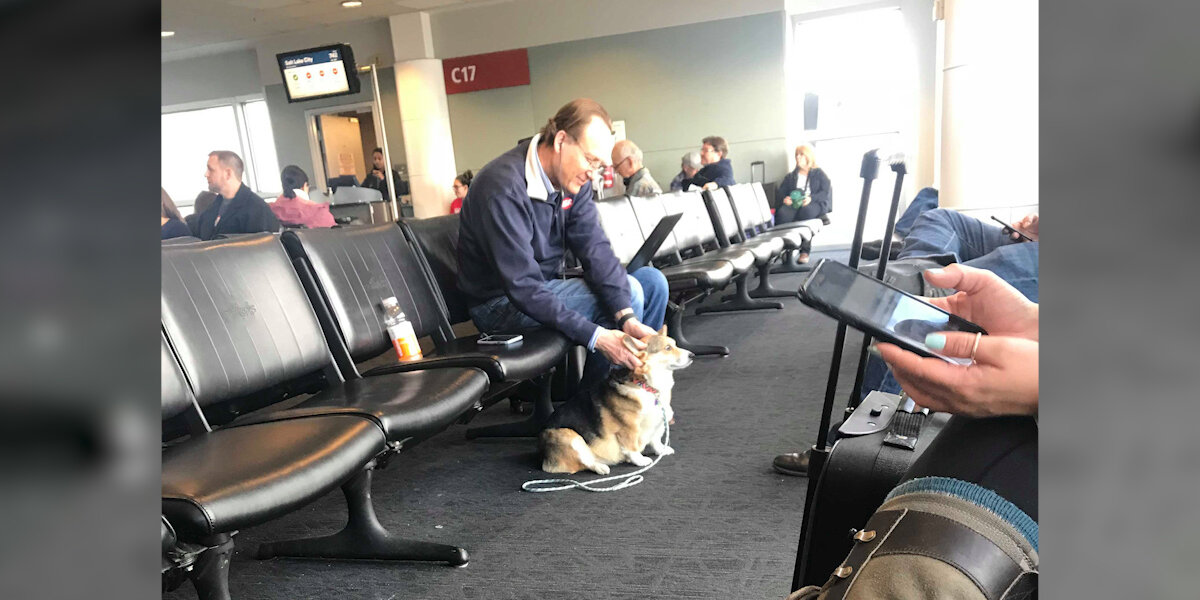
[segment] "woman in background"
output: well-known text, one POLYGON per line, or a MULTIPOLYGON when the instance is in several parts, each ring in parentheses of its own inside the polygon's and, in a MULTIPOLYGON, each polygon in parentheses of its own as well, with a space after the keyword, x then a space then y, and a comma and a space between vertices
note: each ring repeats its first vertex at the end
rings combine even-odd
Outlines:
POLYGON ((462 204, 474 175, 471 170, 467 170, 455 179, 452 187, 456 197, 452 202, 450 206, 450 214, 458 214, 462 209, 462 204))
MULTIPOLYGON (((815 153, 811 145, 804 144, 797 147, 795 151, 796 168, 783 179, 776 191, 776 205, 775 220, 776 224, 822 218, 832 209, 831 182, 825 172, 816 165, 815 153)), ((808 263, 811 240, 805 240, 798 256, 798 263, 808 263)))
POLYGON ((161 240, 194 235, 184 220, 181 214, 164 188, 160 187, 161 191, 161 240))
POLYGON ((275 201, 269 205, 278 220, 287 227, 301 225, 308 228, 324 228, 333 227, 335 223, 328 204, 312 202, 308 197, 309 184, 307 174, 296 165, 288 165, 281 171, 281 180, 283 192, 275 201))

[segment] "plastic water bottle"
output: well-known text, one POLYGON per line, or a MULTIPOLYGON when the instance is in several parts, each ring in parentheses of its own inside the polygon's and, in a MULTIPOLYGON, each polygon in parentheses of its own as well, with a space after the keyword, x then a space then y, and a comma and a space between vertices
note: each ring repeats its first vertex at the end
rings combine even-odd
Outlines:
POLYGON ((407 319, 395 297, 384 298, 381 304, 384 311, 386 328, 395 350, 400 361, 409 361, 422 358, 419 342, 412 324, 407 319))

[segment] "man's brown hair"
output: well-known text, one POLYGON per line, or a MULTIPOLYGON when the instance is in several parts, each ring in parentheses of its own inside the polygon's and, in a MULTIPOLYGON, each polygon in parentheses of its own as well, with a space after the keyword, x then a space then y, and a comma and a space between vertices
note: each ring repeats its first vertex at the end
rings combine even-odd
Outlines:
POLYGON ((216 150, 209 153, 209 156, 216 156, 220 165, 224 167, 232 169, 235 176, 239 181, 243 179, 244 164, 241 158, 235 152, 224 150, 216 150))
POLYGON ((728 148, 725 138, 718 136, 709 136, 702 139, 702 144, 707 144, 719 153, 722 158, 726 158, 728 153, 728 148))
POLYGON ((577 141, 593 117, 600 117, 608 128, 612 130, 612 121, 606 110, 597 102, 588 98, 577 98, 560 108, 541 130, 539 145, 551 146, 558 131, 565 131, 577 141))

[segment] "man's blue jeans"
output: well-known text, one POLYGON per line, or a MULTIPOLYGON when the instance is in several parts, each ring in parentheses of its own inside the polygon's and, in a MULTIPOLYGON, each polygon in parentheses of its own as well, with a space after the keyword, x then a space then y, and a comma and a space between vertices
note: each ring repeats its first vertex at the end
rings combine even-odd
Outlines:
MULTIPOLYGON (((637 319, 652 329, 659 330, 664 323, 669 289, 664 275, 654 267, 644 267, 627 276, 631 293, 631 306, 637 319)), ((614 315, 604 307, 582 278, 548 280, 546 285, 566 307, 580 314, 585 318, 605 328, 616 328, 614 315)), ((539 323, 515 307, 507 296, 501 295, 473 308, 469 312, 478 330, 489 333, 500 332, 509 333, 541 327, 539 323)), ((595 351, 589 355, 584 371, 584 384, 598 382, 607 376, 611 365, 601 352, 595 351)))
MULTIPOLYGON (((1004 235, 1001 228, 951 210, 933 209, 920 214, 905 240, 899 258, 939 255, 953 255, 958 263, 991 271, 1017 289, 1031 301, 1038 302, 1038 266, 1039 242, 1017 242, 1004 235)), ((898 394, 901 388, 884 362, 876 356, 870 356, 865 370, 861 398, 865 397, 872 389, 898 394)))
POLYGON ((919 216, 930 210, 938 208, 938 189, 931 187, 921 189, 895 224, 894 233, 902 238, 908 235, 919 216))

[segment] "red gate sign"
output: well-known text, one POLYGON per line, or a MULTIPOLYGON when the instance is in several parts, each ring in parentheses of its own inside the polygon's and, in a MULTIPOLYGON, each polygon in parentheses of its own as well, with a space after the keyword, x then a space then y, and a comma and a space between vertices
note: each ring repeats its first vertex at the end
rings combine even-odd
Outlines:
POLYGON ((445 88, 448 95, 483 90, 526 85, 530 84, 527 49, 520 49, 446 59, 443 60, 445 88))

